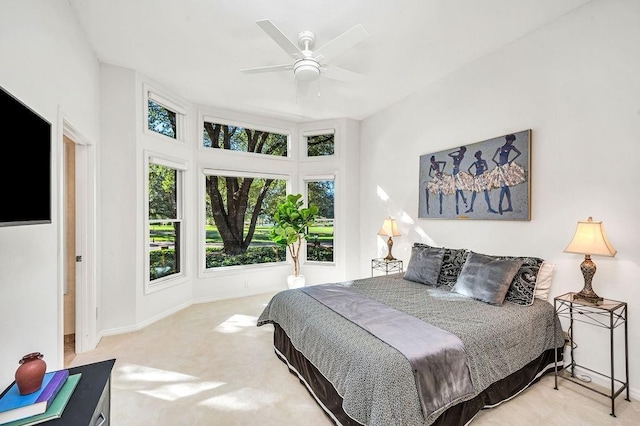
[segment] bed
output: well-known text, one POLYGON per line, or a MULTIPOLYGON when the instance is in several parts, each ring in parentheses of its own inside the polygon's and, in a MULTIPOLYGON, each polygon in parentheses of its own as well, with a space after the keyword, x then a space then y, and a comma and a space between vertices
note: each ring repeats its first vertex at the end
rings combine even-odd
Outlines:
POLYGON ((495 282, 495 270, 487 276, 488 264, 470 264, 486 255, 416 244, 413 248, 407 271, 402 273, 281 291, 272 298, 258 319, 258 326, 273 324, 275 353, 300 380, 329 417, 336 425, 465 425, 481 410, 511 398, 546 373, 554 370, 555 355, 562 359, 563 333, 554 333, 554 323, 560 329, 558 318, 551 303, 533 296, 542 259, 491 256, 489 263, 504 263, 513 259, 511 271, 499 278, 509 282, 496 303, 481 292, 470 296, 462 285, 470 276, 472 288, 480 287, 478 280, 495 282))

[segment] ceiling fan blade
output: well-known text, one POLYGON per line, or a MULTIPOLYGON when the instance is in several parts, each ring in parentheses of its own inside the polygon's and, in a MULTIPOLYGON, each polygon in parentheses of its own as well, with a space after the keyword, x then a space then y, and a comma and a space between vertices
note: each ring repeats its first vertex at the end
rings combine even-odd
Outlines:
POLYGON ((256 21, 256 22, 278 45, 290 56, 295 59, 299 59, 304 56, 302 52, 294 42, 290 41, 269 19, 265 19, 256 21))
POLYGON ((327 78, 341 81, 350 82, 358 81, 363 79, 367 77, 362 74, 358 73, 339 67, 331 65, 327 65, 322 68, 321 75, 327 78))
POLYGON ((293 64, 283 64, 281 65, 266 66, 244 69, 242 69, 241 72, 247 74, 251 74, 271 72, 275 72, 291 70, 293 69, 293 64))
POLYGON ((317 60, 323 59, 325 60, 329 60, 362 41, 369 36, 369 34, 362 25, 358 24, 327 43, 313 52, 317 60))

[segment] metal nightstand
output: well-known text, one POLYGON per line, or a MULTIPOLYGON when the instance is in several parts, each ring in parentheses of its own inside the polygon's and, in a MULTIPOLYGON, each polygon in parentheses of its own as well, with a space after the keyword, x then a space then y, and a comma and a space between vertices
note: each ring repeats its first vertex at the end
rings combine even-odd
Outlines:
MULTIPOLYGON (((605 299, 597 303, 593 303, 576 297, 576 293, 570 292, 554 298, 554 306, 559 318, 569 318, 568 336, 570 347, 570 353, 571 363, 563 370, 558 370, 557 351, 555 362, 555 389, 558 389, 558 377, 564 378, 588 389, 610 398, 611 402, 611 416, 615 417, 615 398, 626 389, 626 400, 630 402, 629 389, 628 346, 627 315, 627 303, 618 301, 605 299), (610 375, 599 372, 577 364, 574 357, 574 322, 581 322, 610 330, 610 375), (625 381, 617 380, 614 373, 614 329, 624 324, 625 377, 625 381), (577 378, 575 374, 575 367, 582 369, 606 378, 610 380, 610 392, 606 393, 577 378)), ((554 334, 559 331, 554 325, 554 334)))
POLYGON ((376 270, 384 272, 386 276, 387 274, 394 272, 403 272, 403 261, 398 259, 388 260, 385 258, 377 258, 371 260, 371 276, 374 277, 374 271, 376 270))

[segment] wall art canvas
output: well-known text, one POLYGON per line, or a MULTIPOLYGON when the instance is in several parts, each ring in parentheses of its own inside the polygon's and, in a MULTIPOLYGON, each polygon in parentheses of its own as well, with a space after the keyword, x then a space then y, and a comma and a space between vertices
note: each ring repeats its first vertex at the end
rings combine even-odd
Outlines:
POLYGON ((419 179, 419 218, 438 219, 524 220, 530 220, 530 158, 531 130, 524 130, 516 133, 508 134, 491 139, 420 156, 419 179))

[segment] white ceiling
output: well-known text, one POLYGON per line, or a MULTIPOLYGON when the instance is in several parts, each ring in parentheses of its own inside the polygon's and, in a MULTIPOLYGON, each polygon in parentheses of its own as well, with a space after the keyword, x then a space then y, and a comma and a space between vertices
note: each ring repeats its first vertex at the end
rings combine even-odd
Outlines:
POLYGON ((91 44, 101 62, 134 69, 189 101, 211 106, 299 121, 307 121, 342 117, 363 119, 483 56, 493 52, 592 0, 264 0, 68 0, 75 10, 91 44), (311 30, 317 34, 316 49, 357 24, 362 24, 370 36, 333 60, 329 63, 368 76, 357 83, 346 83, 321 77, 304 97, 298 92, 292 72, 246 75, 240 69, 292 62, 288 55, 254 22, 260 19, 269 19, 295 43, 300 30, 311 30))

